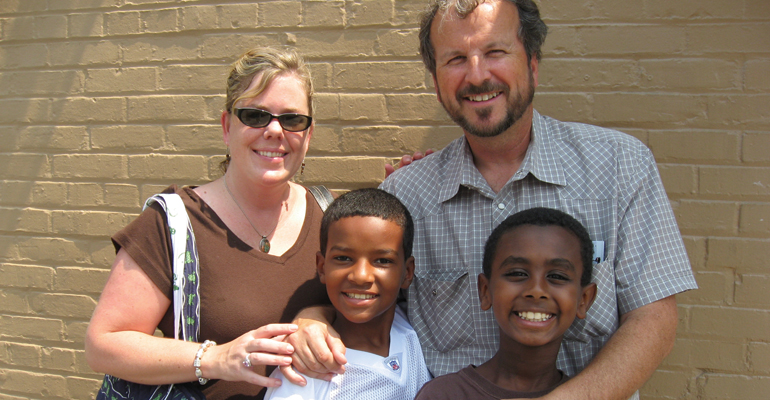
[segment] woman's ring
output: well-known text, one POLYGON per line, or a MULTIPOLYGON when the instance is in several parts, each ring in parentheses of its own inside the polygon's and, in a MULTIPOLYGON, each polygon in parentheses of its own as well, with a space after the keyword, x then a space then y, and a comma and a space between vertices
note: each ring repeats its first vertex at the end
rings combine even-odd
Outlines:
POLYGON ((248 353, 245 359, 242 363, 246 368, 251 368, 252 366, 251 362, 249 357, 250 353, 248 353))

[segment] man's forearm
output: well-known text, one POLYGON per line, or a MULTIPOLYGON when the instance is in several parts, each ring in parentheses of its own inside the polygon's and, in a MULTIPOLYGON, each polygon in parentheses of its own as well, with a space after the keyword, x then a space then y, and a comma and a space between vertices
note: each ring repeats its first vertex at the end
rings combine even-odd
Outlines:
POLYGON ((620 327, 608 342, 583 371, 544 397, 550 400, 564 399, 577 400, 626 400, 648 380, 662 361, 670 352, 674 343, 678 318, 675 297, 671 296, 638 308, 622 316, 620 327))

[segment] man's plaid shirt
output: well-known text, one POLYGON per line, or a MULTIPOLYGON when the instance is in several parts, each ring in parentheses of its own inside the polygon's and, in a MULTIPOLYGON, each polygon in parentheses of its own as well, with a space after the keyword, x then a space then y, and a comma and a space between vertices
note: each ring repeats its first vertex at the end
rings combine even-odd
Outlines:
POLYGON ((416 259, 416 276, 408 292, 408 315, 420 339, 429 369, 436 376, 456 371, 470 364, 479 365, 493 356, 498 348, 498 330, 491 311, 481 311, 478 298, 477 277, 481 272, 484 244, 491 231, 507 217, 521 210, 539 206, 559 209, 568 213, 585 225, 593 241, 604 241, 606 259, 594 266, 593 281, 598 285, 598 295, 585 320, 577 320, 565 335, 557 365, 567 375, 574 376, 585 367, 618 328, 621 315, 644 305, 680 292, 697 288, 683 243, 652 154, 641 142, 620 132, 589 125, 562 122, 539 115, 535 110, 531 142, 521 168, 498 193, 494 193, 474 165, 471 152, 464 137, 458 138, 441 151, 396 172, 382 183, 381 188, 397 196, 409 209, 415 221, 414 255, 416 259))

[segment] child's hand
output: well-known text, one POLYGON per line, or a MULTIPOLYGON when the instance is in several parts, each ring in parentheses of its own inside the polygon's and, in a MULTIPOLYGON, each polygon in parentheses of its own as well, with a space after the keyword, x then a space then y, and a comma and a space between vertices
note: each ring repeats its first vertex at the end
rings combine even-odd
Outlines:
POLYGON ((307 318, 300 316, 293 322, 299 326, 298 330, 287 337, 286 341, 291 344, 294 349, 291 366, 282 366, 281 371, 290 382, 304 387, 307 382, 297 371, 316 379, 330 380, 336 374, 345 373, 344 365, 347 361, 344 355, 346 350, 336 331, 331 327, 323 313, 319 312, 307 318))

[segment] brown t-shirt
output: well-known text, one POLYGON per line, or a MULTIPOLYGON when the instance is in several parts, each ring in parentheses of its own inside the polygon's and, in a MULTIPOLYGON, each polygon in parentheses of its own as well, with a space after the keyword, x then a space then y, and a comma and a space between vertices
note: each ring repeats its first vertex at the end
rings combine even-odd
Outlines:
POLYGON ((457 372, 437 377, 426 383, 416 395, 415 400, 440 400, 463 399, 488 400, 536 398, 544 396, 552 391, 570 378, 561 372, 562 378, 557 384, 543 391, 533 392, 524 392, 509 390, 496 385, 478 373, 474 365, 470 365, 457 372))
MULTIPOLYGON (((240 240, 221 220, 214 211, 189 186, 181 189, 172 184, 164 193, 176 193, 181 196, 190 218, 199 254, 201 312, 199 341, 212 340, 218 343, 227 343, 248 331, 271 323, 290 322, 301 308, 319 303, 329 303, 325 288, 318 280, 315 265, 315 256, 319 248, 319 234, 322 211, 310 193, 306 194, 307 206, 305 221, 295 243, 282 257, 265 254, 240 240)), ((112 237, 116 251, 122 248, 133 258, 155 284, 168 298, 172 300, 172 273, 171 246, 166 217, 160 206, 154 204, 127 226, 112 237)), ((208 400, 248 398, 257 395, 263 387, 241 382, 211 381, 203 388, 208 400)), ((173 322, 173 307, 170 307, 158 326, 166 337, 174 337, 173 322)), ((256 366, 255 371, 265 375, 264 366, 256 366)))

